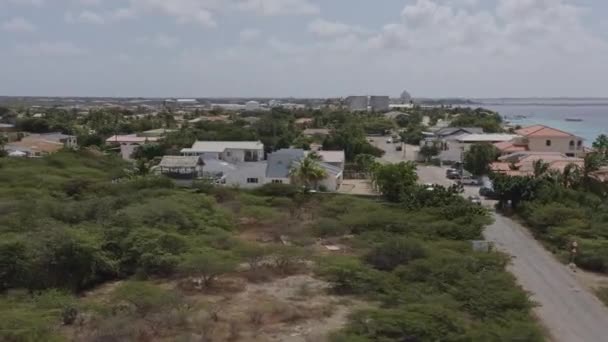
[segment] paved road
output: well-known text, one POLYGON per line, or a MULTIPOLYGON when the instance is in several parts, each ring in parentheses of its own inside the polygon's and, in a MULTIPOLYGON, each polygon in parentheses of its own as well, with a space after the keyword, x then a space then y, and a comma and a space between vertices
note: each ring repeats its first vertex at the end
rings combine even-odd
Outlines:
POLYGON ((523 288, 531 294, 531 299, 540 305, 534 311, 553 337, 553 341, 566 342, 597 342, 608 341, 608 309, 574 277, 569 268, 560 263, 531 236, 528 230, 512 220, 494 213, 495 223, 487 228, 484 233, 486 240, 493 241, 499 250, 513 256, 512 263, 509 268, 523 288))
MULTIPOLYGON (((527 229, 514 221, 501 215, 494 213, 495 223, 488 227, 484 233, 486 240, 494 242, 497 248, 501 251, 512 256, 512 264, 508 267, 523 288, 530 293, 531 297, 538 305, 535 309, 535 313, 549 332, 553 341, 560 342, 603 342, 608 341, 608 309, 582 284, 575 277, 571 270, 566 266, 560 263, 533 238, 527 229)), ((418 168, 421 182, 445 185, 450 185, 451 181, 445 178, 445 169, 437 167, 423 166, 418 168)), ((387 155, 383 158, 387 162, 394 162, 406 159, 402 156, 396 156, 392 151, 387 151, 387 155)), ((478 187, 465 187, 465 196, 474 194, 478 191, 478 187)), ((381 149, 384 145, 377 143, 381 149)), ((485 202, 487 206, 492 202, 485 202)))

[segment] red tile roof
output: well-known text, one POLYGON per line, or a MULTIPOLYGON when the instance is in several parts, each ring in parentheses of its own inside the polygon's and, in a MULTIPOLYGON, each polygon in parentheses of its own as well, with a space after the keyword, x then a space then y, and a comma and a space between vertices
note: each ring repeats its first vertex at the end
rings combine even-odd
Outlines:
POLYGON ((535 125, 531 126, 525 127, 516 131, 517 134, 527 137, 576 137, 573 134, 543 125, 535 125))
POLYGON ((510 153, 527 151, 528 150, 527 146, 523 145, 517 145, 511 141, 507 141, 503 142, 499 142, 494 144, 494 146, 504 153, 510 153))

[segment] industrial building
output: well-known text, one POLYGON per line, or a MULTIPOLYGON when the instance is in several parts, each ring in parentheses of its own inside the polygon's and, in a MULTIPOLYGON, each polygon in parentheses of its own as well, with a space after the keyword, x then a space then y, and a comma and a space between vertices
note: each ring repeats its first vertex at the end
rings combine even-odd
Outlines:
POLYGON ((388 96, 370 96, 369 101, 369 106, 371 111, 379 112, 388 111, 389 109, 390 101, 390 97, 388 96))
POLYGON ((368 96, 350 96, 346 98, 345 103, 349 110, 354 112, 355 111, 367 111, 368 109, 368 96))

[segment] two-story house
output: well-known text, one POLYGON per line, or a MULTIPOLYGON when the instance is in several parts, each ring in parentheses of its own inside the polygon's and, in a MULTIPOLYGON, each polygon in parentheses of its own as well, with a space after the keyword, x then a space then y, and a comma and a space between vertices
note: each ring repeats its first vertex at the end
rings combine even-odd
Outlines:
POLYGON ((516 131, 516 133, 524 138, 524 143, 529 151, 540 152, 555 152, 562 153, 569 157, 581 157, 585 155, 584 146, 584 139, 573 134, 543 125, 532 125, 534 126, 525 127, 516 131))
POLYGON ((198 141, 190 148, 186 148, 181 150, 182 155, 187 156, 199 156, 205 159, 216 159, 225 161, 233 164, 245 162, 256 162, 264 160, 264 146, 262 142, 258 141, 198 141))

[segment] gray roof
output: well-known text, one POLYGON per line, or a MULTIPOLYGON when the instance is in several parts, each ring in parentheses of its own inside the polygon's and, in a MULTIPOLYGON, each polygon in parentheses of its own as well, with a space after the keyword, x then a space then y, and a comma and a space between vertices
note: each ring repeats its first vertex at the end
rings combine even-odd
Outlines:
POLYGON ((259 141, 198 141, 189 149, 183 149, 182 152, 215 152, 219 153, 223 152, 227 149, 259 150, 264 150, 264 145, 259 141))
POLYGON ((305 151, 301 149, 282 149, 268 155, 267 161, 266 178, 288 178, 292 163, 299 161, 305 157, 305 151))
POLYGON ((194 156, 164 156, 161 161, 159 165, 160 167, 171 168, 193 168, 199 165, 202 165, 203 163, 200 157, 194 156))
POLYGON ((456 134, 461 134, 465 133, 472 134, 483 134, 484 132, 482 128, 476 127, 447 127, 439 130, 435 132, 435 135, 442 137, 448 136, 456 134))

